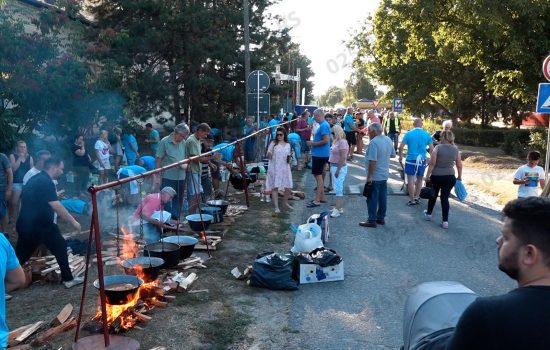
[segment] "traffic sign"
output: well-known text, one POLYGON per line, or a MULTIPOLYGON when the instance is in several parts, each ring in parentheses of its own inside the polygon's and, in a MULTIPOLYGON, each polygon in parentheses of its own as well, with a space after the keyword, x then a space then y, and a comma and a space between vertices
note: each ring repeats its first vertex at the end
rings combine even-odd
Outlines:
POLYGON ((403 99, 399 97, 393 99, 393 111, 396 112, 403 112, 403 99))
POLYGON ((550 113, 550 83, 540 83, 538 88, 537 105, 536 112, 543 113, 550 113))
POLYGON ((259 112, 260 115, 266 115, 266 116, 270 114, 270 93, 249 93, 247 96, 250 109, 249 114, 253 114, 258 117, 257 113, 259 112))
POLYGON ((543 62, 542 68, 543 74, 547 81, 550 81, 550 55, 548 56, 547 56, 543 62))
POLYGON ((261 70, 255 70, 250 73, 248 77, 249 92, 257 93, 258 92, 262 93, 266 91, 269 87, 270 83, 270 79, 269 75, 265 72, 261 70))

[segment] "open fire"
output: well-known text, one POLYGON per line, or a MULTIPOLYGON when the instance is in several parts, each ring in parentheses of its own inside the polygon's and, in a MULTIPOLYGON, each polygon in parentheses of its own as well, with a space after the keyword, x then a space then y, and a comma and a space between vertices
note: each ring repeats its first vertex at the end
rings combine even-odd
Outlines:
MULTIPOLYGON (((151 309, 155 306, 167 306, 164 300, 163 291, 159 286, 157 281, 153 281, 148 283, 144 283, 139 286, 138 292, 130 296, 126 303, 119 305, 106 304, 107 322, 111 333, 119 333, 134 327, 138 321, 146 321, 151 318, 143 314, 151 309)), ((133 234, 123 226, 121 230, 123 237, 122 242, 121 254, 120 259, 125 260, 134 258, 138 255, 139 245, 133 239, 133 234)), ((146 276, 141 265, 135 265, 132 269, 134 274, 143 280, 146 276)), ((102 317, 101 308, 98 306, 98 311, 91 319, 99 323, 97 327, 101 326, 102 317)), ((105 285, 106 293, 112 290, 117 290, 125 286, 105 285)), ((92 324, 90 328, 94 328, 92 324)))

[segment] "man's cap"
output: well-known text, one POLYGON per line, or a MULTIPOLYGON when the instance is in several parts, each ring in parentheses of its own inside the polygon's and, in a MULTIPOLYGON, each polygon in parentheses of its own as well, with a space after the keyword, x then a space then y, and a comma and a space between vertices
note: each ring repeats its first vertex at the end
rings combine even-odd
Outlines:
POLYGON ((169 186, 165 186, 167 187, 162 188, 161 192, 163 193, 167 193, 173 196, 176 195, 176 191, 171 187, 169 186))

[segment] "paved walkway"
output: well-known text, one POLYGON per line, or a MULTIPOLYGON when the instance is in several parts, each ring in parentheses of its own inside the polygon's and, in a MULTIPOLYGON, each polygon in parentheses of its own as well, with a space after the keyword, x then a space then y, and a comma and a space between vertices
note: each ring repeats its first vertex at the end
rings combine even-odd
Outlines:
MULTIPOLYGON (((440 206, 439 201, 433 214, 434 222, 424 221, 422 213, 426 206, 426 200, 420 206, 406 207, 407 199, 400 190, 402 183, 398 173, 399 166, 396 160, 392 160, 386 225, 374 229, 361 227, 357 224, 366 219, 366 202, 359 193, 365 181, 364 156, 356 156, 356 161, 350 165, 346 181, 347 187, 344 205, 345 213, 341 217, 330 220, 331 236, 327 246, 334 249, 345 259, 345 281, 301 285, 299 291, 292 293, 291 311, 288 320, 287 349, 398 349, 402 344, 402 318, 404 302, 411 287, 421 282, 437 280, 453 280, 461 282, 481 295, 501 294, 514 287, 514 283, 498 270, 495 241, 500 229, 500 213, 471 203, 464 204, 452 199, 448 231, 440 228, 440 206)), ((306 209, 304 200, 291 220, 296 223, 306 221, 307 217, 323 208, 306 209)), ((314 183, 312 175, 306 174, 303 179, 308 201, 312 198, 314 183)), ((329 209, 333 196, 328 196, 329 203, 324 209, 329 209)))

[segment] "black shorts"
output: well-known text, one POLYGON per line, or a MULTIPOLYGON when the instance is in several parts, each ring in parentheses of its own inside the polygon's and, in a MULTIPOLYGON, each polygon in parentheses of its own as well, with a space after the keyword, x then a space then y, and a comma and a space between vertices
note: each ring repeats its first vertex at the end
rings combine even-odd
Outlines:
POLYGON ((322 175, 324 170, 325 170, 325 165, 328 163, 329 157, 318 157, 312 156, 312 174, 315 175, 322 175))
POLYGON ((352 132, 345 132, 346 138, 347 141, 349 145, 356 145, 356 135, 355 131, 350 131, 352 132))

